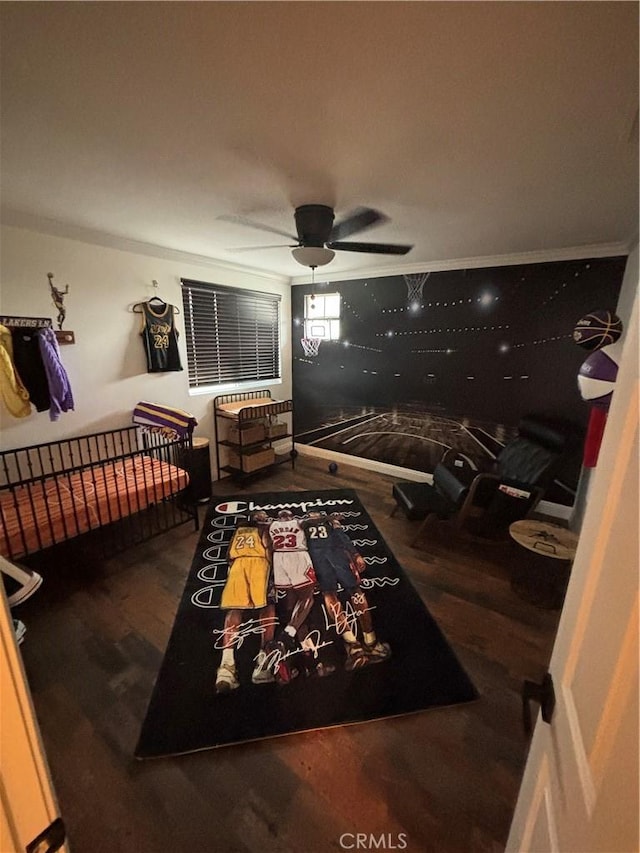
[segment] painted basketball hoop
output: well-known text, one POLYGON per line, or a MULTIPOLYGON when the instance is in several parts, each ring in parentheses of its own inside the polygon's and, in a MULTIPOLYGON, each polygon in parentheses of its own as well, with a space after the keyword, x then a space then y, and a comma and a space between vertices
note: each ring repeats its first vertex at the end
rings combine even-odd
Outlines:
POLYGON ((302 338, 301 342, 305 356, 310 357, 314 357, 318 355, 319 347, 321 340, 320 338, 302 338))
POLYGON ((430 276, 430 272, 425 273, 409 274, 404 274, 403 277, 408 289, 408 302, 416 302, 421 300, 424 285, 430 276))

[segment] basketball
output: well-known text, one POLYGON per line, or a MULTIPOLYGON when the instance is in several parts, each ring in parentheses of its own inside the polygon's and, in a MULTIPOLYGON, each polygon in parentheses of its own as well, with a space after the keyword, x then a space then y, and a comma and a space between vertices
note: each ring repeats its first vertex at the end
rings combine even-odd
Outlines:
POLYGON ((597 407, 607 409, 610 403, 618 371, 619 349, 615 344, 597 350, 587 357, 579 369, 578 378, 578 385, 583 400, 597 407))
POLYGON ((329 472, 333 474, 337 473, 338 469, 338 467, 337 463, 333 462, 329 463, 328 468, 329 472))
POLYGON ((573 331, 573 338, 576 343, 585 349, 593 351, 612 344, 620 338, 623 328, 620 318, 612 312, 605 310, 598 310, 590 313, 578 320, 573 331))

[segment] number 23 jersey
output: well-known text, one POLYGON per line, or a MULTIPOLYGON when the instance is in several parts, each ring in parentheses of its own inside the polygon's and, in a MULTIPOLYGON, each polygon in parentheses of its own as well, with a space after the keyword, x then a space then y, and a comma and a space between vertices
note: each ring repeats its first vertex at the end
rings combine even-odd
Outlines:
POLYGON ((305 534, 297 518, 284 521, 276 520, 269 527, 269 535, 272 542, 274 552, 307 551, 307 544, 305 534))
POLYGON ((306 586, 311 583, 315 583, 315 575, 307 547, 305 534, 297 519, 275 520, 269 527, 269 534, 273 549, 273 558, 274 580, 277 587, 285 588, 306 586))

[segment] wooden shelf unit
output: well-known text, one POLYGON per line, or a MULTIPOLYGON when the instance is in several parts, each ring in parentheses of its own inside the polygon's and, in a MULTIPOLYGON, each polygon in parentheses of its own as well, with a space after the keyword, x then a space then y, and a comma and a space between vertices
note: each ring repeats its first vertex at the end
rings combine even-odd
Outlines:
POLYGON ((217 474, 219 480, 222 473, 230 474, 235 480, 243 480, 266 473, 276 466, 289 462, 294 467, 296 454, 292 432, 288 432, 271 437, 266 434, 261 438, 255 438, 256 431, 251 429, 276 415, 293 412, 292 400, 273 400, 269 390, 258 391, 232 393, 218 396, 213 400, 217 474), (288 438, 293 439, 290 453, 277 455, 273 449, 273 443, 288 438), (245 464, 250 465, 252 456, 258 465, 250 470, 245 470, 245 464), (232 429, 237 432, 238 441, 229 438, 229 434, 232 429), (254 436, 248 440, 243 440, 243 432, 254 436), (221 459, 221 449, 227 458, 221 459), (265 464, 260 464, 263 458, 265 464))

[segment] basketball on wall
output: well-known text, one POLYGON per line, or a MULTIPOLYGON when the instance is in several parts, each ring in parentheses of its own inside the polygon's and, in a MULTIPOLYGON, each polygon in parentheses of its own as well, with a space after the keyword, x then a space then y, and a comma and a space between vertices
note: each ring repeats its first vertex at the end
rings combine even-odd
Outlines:
POLYGON ((615 345, 610 345, 594 352, 584 361, 579 370, 578 377, 578 385, 583 400, 599 408, 608 408, 610 403, 618 371, 619 355, 619 347, 615 345))
POLYGON ((576 343, 587 350, 596 350, 614 343, 620 338, 623 328, 620 318, 612 312, 605 310, 598 310, 589 313, 576 322, 573 332, 573 338, 576 343))

